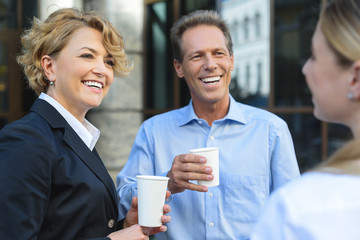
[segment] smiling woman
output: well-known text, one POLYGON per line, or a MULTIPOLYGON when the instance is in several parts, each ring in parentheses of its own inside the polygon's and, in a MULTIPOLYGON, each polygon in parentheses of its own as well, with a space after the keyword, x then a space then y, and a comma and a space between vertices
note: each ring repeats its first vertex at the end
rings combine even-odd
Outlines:
POLYGON ((303 174, 301 178, 295 180, 272 194, 254 229, 251 240, 276 239, 290 239, 294 240, 313 239, 320 239, 335 240, 339 239, 358 240, 360 235, 360 231, 358 227, 360 223, 360 194, 357 189, 360 183, 360 131, 359 127, 360 111, 360 32, 360 0, 326 0, 323 4, 312 40, 311 48, 312 54, 303 67, 303 73, 312 95, 315 117, 325 121, 343 124, 351 129, 354 139, 340 149, 328 159, 310 171, 303 174))
MULTIPOLYGON (((88 110, 98 106, 106 95, 114 79, 114 74, 127 74, 132 68, 127 59, 124 47, 123 39, 111 24, 93 12, 83 13, 73 9, 60 9, 51 14, 44 22, 34 18, 32 27, 22 35, 22 54, 17 58, 27 77, 29 85, 39 96, 26 116, 4 127, 0 132, 0 222, 7 222, 6 226, 0 225, 0 239, 85 239, 89 238, 120 239, 148 239, 147 235, 166 230, 165 226, 144 231, 137 223, 137 206, 135 201, 129 211, 129 215, 118 223, 118 199, 113 182, 94 147, 101 132, 84 118, 88 110), (124 226, 128 227, 118 232, 124 226)), ((163 223, 169 222, 169 217, 163 217, 163 223)), ((165 213, 171 210, 165 205, 165 213)))
POLYGON ((74 32, 63 49, 59 53, 52 57, 45 55, 41 58, 41 62, 46 78, 50 80, 53 84, 46 93, 57 101, 81 122, 82 122, 88 110, 99 105, 108 92, 110 87, 113 82, 114 76, 113 70, 114 62, 113 58, 107 52, 102 43, 102 34, 97 29, 86 27, 82 27, 74 32))

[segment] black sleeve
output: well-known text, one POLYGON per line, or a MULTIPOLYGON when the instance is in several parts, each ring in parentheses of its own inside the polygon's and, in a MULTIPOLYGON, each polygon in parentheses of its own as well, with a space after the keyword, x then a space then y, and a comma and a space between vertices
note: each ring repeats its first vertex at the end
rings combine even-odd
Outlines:
POLYGON ((51 145, 41 132, 24 124, 11 124, 10 127, 5 127, 0 133, 0 218, 0 239, 34 239, 38 234, 46 212, 51 186, 51 174, 54 157, 50 145, 51 145))

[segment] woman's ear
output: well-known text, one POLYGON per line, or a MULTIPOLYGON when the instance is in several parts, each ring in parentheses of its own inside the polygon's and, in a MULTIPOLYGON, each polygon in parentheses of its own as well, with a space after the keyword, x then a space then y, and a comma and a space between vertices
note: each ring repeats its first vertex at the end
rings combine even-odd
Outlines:
POLYGON ((54 65, 53 61, 55 60, 48 55, 43 55, 41 59, 41 64, 45 74, 47 78, 47 79, 51 80, 52 79, 56 79, 55 76, 54 65))

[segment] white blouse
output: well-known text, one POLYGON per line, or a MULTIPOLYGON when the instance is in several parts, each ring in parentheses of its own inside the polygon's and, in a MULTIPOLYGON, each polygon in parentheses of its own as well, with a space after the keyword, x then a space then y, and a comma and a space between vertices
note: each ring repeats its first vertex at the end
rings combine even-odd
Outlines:
POLYGON ((264 208, 262 214, 255 227, 252 236, 251 240, 339 240, 360 240, 360 176, 345 175, 316 172, 311 172, 305 174, 299 179, 293 181, 273 193, 264 208))
POLYGON ((56 109, 65 119, 68 123, 78 135, 87 146, 92 151, 100 135, 100 131, 88 121, 85 118, 83 124, 74 116, 67 110, 58 102, 53 98, 46 94, 42 92, 39 97, 39 98, 44 100, 46 101, 56 109))

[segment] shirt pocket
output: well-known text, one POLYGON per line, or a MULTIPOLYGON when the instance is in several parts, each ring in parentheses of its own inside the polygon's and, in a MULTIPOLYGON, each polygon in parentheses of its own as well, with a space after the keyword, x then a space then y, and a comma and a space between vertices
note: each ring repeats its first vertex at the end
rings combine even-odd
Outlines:
POLYGON ((255 222, 259 215, 261 208, 264 204, 267 198, 266 191, 267 187, 266 182, 267 184, 266 177, 262 176, 248 176, 230 175, 225 176, 225 215, 227 218, 246 223, 251 222, 255 222))

